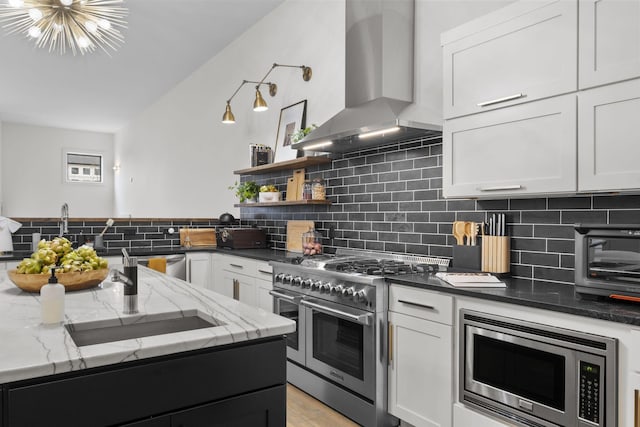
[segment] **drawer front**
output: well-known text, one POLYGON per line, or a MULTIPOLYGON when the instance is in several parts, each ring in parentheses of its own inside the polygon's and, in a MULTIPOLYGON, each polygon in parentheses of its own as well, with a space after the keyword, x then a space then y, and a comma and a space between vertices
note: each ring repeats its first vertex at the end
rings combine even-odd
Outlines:
POLYGON ((224 255, 221 259, 220 263, 222 270, 230 271, 235 273, 247 275, 253 277, 255 277, 257 269, 256 267, 256 263, 254 260, 247 258, 228 256, 224 255))
POLYGON ((421 289, 394 284, 391 284, 389 294, 389 311, 400 313, 449 325, 453 325, 453 296, 441 294, 421 289))
POLYGON ((255 277, 259 279, 272 281, 273 267, 269 263, 262 261, 255 261, 256 275, 255 277))
POLYGON ((492 198, 516 195, 573 192, 577 191, 576 117, 577 103, 575 94, 562 96, 446 121, 443 130, 443 196, 448 197, 473 197, 492 198))
POLYGON ((553 2, 533 2, 517 4, 499 11, 485 19, 465 24, 465 36, 443 46, 443 105, 445 118, 457 117, 571 92, 577 90, 577 1, 562 0, 553 2), (523 13, 523 5, 531 9, 523 13))

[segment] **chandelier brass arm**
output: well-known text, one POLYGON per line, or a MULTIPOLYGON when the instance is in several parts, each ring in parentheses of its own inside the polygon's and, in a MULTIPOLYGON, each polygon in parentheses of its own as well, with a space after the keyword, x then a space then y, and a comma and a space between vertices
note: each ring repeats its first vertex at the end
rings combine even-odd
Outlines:
POLYGON ((109 54, 108 49, 115 51, 118 45, 123 43, 124 39, 119 30, 126 28, 126 21, 127 9, 122 6, 123 0, 0 0, 0 21, 3 21, 8 34, 21 33, 35 40, 36 47, 48 47, 50 52, 58 50, 60 54, 65 54, 68 47, 74 55, 78 52, 82 54, 95 51, 97 47, 109 54))

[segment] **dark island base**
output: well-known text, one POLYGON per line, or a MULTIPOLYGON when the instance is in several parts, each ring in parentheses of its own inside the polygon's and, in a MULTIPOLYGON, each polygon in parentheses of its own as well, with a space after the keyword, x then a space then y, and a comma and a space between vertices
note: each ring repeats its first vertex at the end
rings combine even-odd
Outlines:
POLYGON ((89 369, 2 385, 2 404, 0 408, 0 427, 13 427, 63 426, 67 427, 106 426, 169 427, 173 426, 192 427, 232 426, 237 427, 282 427, 286 425, 286 342, 284 337, 274 337, 206 349, 122 363, 117 365, 89 369))

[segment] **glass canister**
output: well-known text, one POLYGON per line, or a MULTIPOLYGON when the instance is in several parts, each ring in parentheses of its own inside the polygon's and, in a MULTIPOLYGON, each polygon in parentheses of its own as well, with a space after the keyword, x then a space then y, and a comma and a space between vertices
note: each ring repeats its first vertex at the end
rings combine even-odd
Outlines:
POLYGON ((302 243, 303 255, 317 255, 322 253, 322 245, 321 240, 322 236, 319 232, 312 228, 308 231, 302 234, 302 243))
POLYGON ((311 200, 312 198, 312 185, 309 181, 305 181, 303 185, 302 199, 305 200, 311 200))
POLYGON ((317 178, 313 180, 312 189, 312 199, 315 200, 325 200, 326 198, 326 189, 324 180, 321 178, 317 178))

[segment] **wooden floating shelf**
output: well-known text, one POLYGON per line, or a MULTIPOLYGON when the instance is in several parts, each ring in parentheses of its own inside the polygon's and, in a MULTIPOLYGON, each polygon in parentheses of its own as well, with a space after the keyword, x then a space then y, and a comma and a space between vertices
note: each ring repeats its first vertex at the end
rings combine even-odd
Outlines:
POLYGON ((291 201, 265 202, 263 203, 258 202, 254 203, 242 203, 234 204, 234 207, 260 207, 283 206, 287 206, 310 205, 330 205, 333 203, 328 200, 293 200, 291 201))
POLYGON ((285 170, 289 170, 330 163, 333 159, 323 156, 306 156, 308 157, 303 157, 281 162, 268 164, 250 168, 233 171, 233 173, 237 175, 254 175, 285 170))

